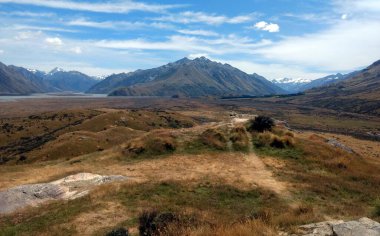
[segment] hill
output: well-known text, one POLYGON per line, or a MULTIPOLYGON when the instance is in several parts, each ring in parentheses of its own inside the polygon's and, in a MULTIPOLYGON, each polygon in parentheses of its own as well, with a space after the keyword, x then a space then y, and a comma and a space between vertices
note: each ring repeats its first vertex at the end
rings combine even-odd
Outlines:
POLYGON ((284 91, 261 76, 255 74, 249 75, 229 65, 211 61, 203 57, 192 60, 185 58, 173 63, 168 64, 157 68, 145 70, 140 70, 130 73, 125 73, 113 75, 107 78, 90 89, 88 93, 110 93, 111 96, 171 96, 176 95, 188 97, 215 96, 231 96, 254 95, 253 96, 283 93, 284 91))
POLYGON ((363 70, 358 72, 354 72, 350 77, 340 82, 331 84, 327 86, 312 89, 307 91, 305 96, 297 97, 295 101, 318 107, 328 108, 340 111, 369 114, 380 115, 380 60, 363 70))
POLYGON ((25 77, 18 67, 10 66, 0 63, 0 94, 15 94, 13 95, 22 94, 26 94, 43 92, 45 87, 41 85, 43 84, 39 79, 35 77, 31 78, 25 77))

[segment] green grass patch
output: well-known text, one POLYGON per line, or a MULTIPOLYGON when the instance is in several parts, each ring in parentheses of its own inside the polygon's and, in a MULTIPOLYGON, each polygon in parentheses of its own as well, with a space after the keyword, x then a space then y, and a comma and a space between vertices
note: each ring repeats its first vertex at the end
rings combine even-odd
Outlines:
POLYGON ((0 235, 4 236, 23 235, 39 235, 40 233, 47 232, 51 235, 73 235, 77 233, 74 228, 60 227, 61 224, 67 223, 76 216, 81 213, 93 209, 97 206, 92 205, 89 196, 64 203, 60 202, 54 202, 50 204, 40 206, 39 208, 34 208, 24 214, 11 215, 0 218, 0 235))
POLYGON ((191 186, 186 186, 173 182, 156 184, 144 184, 136 186, 131 186, 118 193, 117 199, 128 207, 137 210, 142 207, 145 209, 156 209, 160 211, 175 212, 182 213, 183 209, 193 209, 199 212, 205 212, 214 215, 219 217, 217 218, 234 219, 248 215, 252 212, 265 205, 280 205, 280 200, 274 194, 260 189, 254 189, 245 191, 237 189, 233 187, 224 185, 213 185, 208 183, 191 186))
POLYGON ((303 158, 304 156, 304 154, 302 150, 298 148, 277 148, 265 146, 263 147, 255 147, 255 152, 260 155, 270 156, 274 157, 278 157, 297 160, 303 161, 307 161, 303 158))

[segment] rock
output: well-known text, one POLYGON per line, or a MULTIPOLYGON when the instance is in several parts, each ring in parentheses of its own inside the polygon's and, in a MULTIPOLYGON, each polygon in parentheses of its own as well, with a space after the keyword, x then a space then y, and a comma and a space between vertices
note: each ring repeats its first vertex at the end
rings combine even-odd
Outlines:
POLYGON ((364 217, 356 221, 351 221, 345 222, 341 220, 337 221, 329 221, 316 223, 305 225, 299 227, 299 231, 297 235, 302 236, 380 236, 380 223, 379 223, 368 218, 364 217))
POLYGON ((336 225, 333 226, 333 230, 336 236, 380 236, 380 232, 374 230, 368 227, 367 225, 362 223, 358 221, 351 221, 336 225))
POLYGON ((98 185, 116 181, 121 181, 126 179, 126 177, 117 175, 115 176, 105 176, 88 173, 79 173, 75 175, 71 175, 61 179, 48 183, 35 184, 23 185, 8 189, 0 192, 0 214, 4 214, 11 213, 21 208, 28 206, 36 206, 49 200, 70 199, 75 199, 87 195, 92 188, 98 185))
POLYGON ((380 227, 380 223, 379 223, 368 218, 366 217, 364 217, 358 220, 358 221, 363 224, 367 226, 367 227, 373 229, 371 228, 376 228, 380 227))
POLYGON ((338 224, 345 222, 343 221, 325 221, 327 222, 322 222, 306 225, 301 226, 299 227, 302 232, 303 230, 303 235, 324 236, 333 236, 334 234, 333 229, 332 231, 332 226, 338 224))
POLYGON ((335 139, 331 138, 330 137, 327 141, 328 144, 332 146, 340 149, 345 151, 349 153, 354 153, 354 151, 350 148, 341 143, 335 139))

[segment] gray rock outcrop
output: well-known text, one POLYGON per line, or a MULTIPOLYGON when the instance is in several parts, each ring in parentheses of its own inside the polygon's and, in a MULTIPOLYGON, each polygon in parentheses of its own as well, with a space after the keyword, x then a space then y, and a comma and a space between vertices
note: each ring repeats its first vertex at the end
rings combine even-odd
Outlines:
POLYGON ((340 220, 341 221, 329 221, 316 223, 305 225, 299 227, 299 231, 298 236, 380 236, 380 223, 379 223, 368 218, 364 217, 356 221, 349 221, 345 222, 340 220))
POLYGON ((78 173, 80 174, 71 175, 61 179, 48 183, 33 184, 17 186, 0 192, 0 214, 4 214, 11 213, 27 206, 36 206, 50 200, 57 200, 61 199, 65 200, 78 198, 88 194, 91 189, 95 186, 115 181, 125 180, 127 178, 123 176, 105 176, 88 173, 78 173))

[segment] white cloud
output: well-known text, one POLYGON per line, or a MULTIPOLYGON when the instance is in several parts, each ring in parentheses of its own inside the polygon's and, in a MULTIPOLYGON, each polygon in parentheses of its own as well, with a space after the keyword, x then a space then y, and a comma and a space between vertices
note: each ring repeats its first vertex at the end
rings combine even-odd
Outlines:
POLYGON ((54 46, 61 46, 63 43, 61 39, 57 37, 53 37, 51 38, 46 38, 45 41, 47 43, 54 46))
POLYGON ((309 70, 305 70, 302 66, 287 65, 283 64, 269 63, 257 63, 253 62, 248 59, 244 60, 220 60, 216 59, 214 60, 219 61, 222 63, 226 63, 239 69, 247 73, 251 74, 256 73, 270 80, 285 77, 297 78, 308 79, 315 79, 323 77, 329 73, 322 73, 314 72, 309 70))
POLYGON ((255 49, 271 44, 273 42, 266 40, 255 42, 251 39, 246 37, 241 37, 231 34, 231 35, 210 39, 202 38, 194 36, 188 36, 176 35, 170 36, 167 40, 159 41, 151 41, 144 39, 120 40, 102 40, 94 43, 94 46, 105 48, 127 50, 154 50, 169 51, 188 52, 194 54, 204 53, 211 54, 220 55, 238 53, 247 54, 254 53, 255 49))
POLYGON ((76 54, 82 54, 82 50, 81 47, 77 47, 79 46, 72 48, 71 47, 71 51, 75 53, 76 54))
POLYGON ((184 6, 182 5, 168 5, 148 4, 140 2, 129 0, 125 0, 102 2, 96 2, 98 3, 90 2, 84 2, 65 0, 0 0, 0 3, 5 3, 20 4, 31 5, 62 9, 67 9, 77 11, 89 11, 93 12, 116 13, 127 13, 133 11, 159 12, 164 12, 169 9, 184 6))
POLYGON ((19 41, 24 40, 35 38, 36 38, 40 36, 42 32, 40 31, 20 31, 22 32, 18 32, 16 36, 14 38, 19 41))
POLYGON ((280 61, 283 63, 291 63, 316 68, 321 71, 325 70, 340 71, 351 71, 360 67, 366 66, 379 59, 380 55, 380 30, 380 21, 374 21, 366 19, 359 19, 355 20, 349 20, 341 21, 330 28, 316 33, 295 37, 289 37, 271 45, 257 50, 257 53, 266 58, 271 60, 280 61))
POLYGON ((340 10, 344 12, 361 13, 367 13, 365 14, 374 13, 379 13, 380 11, 380 1, 376 0, 359 0, 361 1, 355 0, 333 0, 334 4, 338 10, 340 10))
POLYGON ((278 24, 272 23, 268 23, 264 21, 259 21, 261 22, 257 22, 253 27, 253 28, 261 30, 266 31, 273 33, 275 32, 279 32, 280 28, 278 24))
POLYGON ((188 30, 182 29, 184 30, 178 30, 179 33, 184 34, 191 35, 208 36, 218 36, 219 34, 213 31, 199 30, 188 30))
POLYGON ((44 12, 39 12, 21 11, 14 11, 12 12, 0 12, 1 15, 14 16, 31 17, 35 18, 36 17, 51 17, 56 15, 54 13, 44 12))
POLYGON ((5 51, 0 49, 0 54, 3 54, 4 52, 5 51))
POLYGON ((172 29, 174 26, 165 23, 159 22, 148 23, 144 22, 140 22, 136 21, 137 22, 121 21, 105 21, 101 22, 91 21, 84 18, 80 18, 73 20, 66 23, 67 25, 72 26, 80 26, 94 28, 95 28, 120 30, 121 29, 130 30, 146 28, 172 29))
POLYGON ((196 23, 202 23, 210 25, 230 24, 239 24, 248 22, 252 21, 255 17, 256 14, 242 15, 233 17, 229 17, 222 15, 210 14, 202 12, 184 11, 186 12, 181 12, 177 14, 172 14, 160 17, 154 19, 161 21, 179 23, 185 24, 196 23))
POLYGON ((65 32, 79 32, 75 30, 65 29, 66 28, 52 27, 38 26, 32 25, 12 25, 8 27, 3 27, 3 29, 7 29, 19 31, 20 30, 27 30, 40 32, 43 31, 48 31, 65 32))
POLYGON ((348 17, 348 15, 346 14, 342 14, 341 17, 342 20, 346 20, 348 17))
POLYGON ((210 57, 209 54, 204 53, 200 53, 198 54, 189 54, 188 57, 190 59, 194 59, 198 58, 203 57, 209 58, 210 57))

